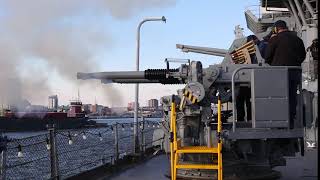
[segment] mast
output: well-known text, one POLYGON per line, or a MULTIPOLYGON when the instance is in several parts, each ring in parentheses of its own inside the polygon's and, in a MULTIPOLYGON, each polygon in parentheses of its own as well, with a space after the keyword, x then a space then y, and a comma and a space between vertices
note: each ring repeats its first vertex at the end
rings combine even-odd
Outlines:
POLYGON ((76 100, 80 101, 80 95, 79 86, 78 88, 78 99, 76 100))

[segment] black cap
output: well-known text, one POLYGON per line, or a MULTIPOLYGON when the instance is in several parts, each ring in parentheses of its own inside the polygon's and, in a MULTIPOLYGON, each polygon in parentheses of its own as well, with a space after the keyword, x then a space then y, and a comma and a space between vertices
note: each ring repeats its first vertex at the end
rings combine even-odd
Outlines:
POLYGON ((287 29, 287 27, 286 22, 282 20, 280 20, 276 21, 273 25, 273 27, 281 28, 286 29, 287 29))

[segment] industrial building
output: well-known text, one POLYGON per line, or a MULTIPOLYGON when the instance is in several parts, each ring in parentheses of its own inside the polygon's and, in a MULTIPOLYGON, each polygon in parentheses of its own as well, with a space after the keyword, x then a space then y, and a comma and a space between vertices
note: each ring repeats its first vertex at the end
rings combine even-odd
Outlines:
POLYGON ((52 111, 57 111, 58 109, 58 96, 56 95, 51 95, 53 96, 49 96, 48 99, 48 109, 52 111))
POLYGON ((151 108, 156 109, 154 110, 158 109, 159 103, 160 102, 156 99, 152 99, 148 100, 148 107, 151 108))

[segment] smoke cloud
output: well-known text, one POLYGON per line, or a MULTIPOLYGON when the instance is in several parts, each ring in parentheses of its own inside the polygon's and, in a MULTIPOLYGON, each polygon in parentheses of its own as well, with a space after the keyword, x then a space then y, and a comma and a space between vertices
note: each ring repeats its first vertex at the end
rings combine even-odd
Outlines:
MULTIPOLYGON (((0 103, 9 104, 19 104, 23 99, 27 99, 33 103, 46 104, 48 95, 51 95, 52 91, 49 85, 50 77, 54 73, 71 83, 77 85, 79 83, 76 79, 76 72, 90 72, 95 71, 98 64, 94 59, 95 55, 106 48, 112 46, 112 36, 101 23, 101 26, 95 19, 99 17, 108 16, 119 19, 125 19, 147 9, 154 8, 160 8, 173 5, 175 0, 90 0, 86 1, 82 0, 30 0, 26 1, 16 0, 1 0, 0 6, 0 103)), ((121 101, 121 96, 115 88, 95 83, 86 82, 82 81, 80 85, 87 88, 91 87, 93 91, 98 91, 106 95, 107 101, 121 101)))

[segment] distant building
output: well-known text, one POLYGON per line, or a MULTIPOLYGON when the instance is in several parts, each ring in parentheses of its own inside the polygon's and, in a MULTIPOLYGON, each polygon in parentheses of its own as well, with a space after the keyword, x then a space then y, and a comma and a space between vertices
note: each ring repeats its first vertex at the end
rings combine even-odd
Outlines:
MULTIPOLYGON (((127 108, 128 111, 133 111, 135 107, 135 102, 129 102, 127 108)), ((138 105, 139 107, 139 104, 138 105)))
POLYGON ((103 107, 103 106, 97 104, 93 104, 91 107, 91 112, 95 114, 99 114, 101 111, 103 107))
POLYGON ((97 115, 103 116, 107 116, 112 114, 112 112, 110 108, 106 106, 96 104, 92 105, 91 104, 87 104, 83 106, 83 110, 86 114, 97 115))
POLYGON ((97 106, 99 105, 95 104, 93 105, 91 105, 90 109, 91 113, 97 113, 97 106))
POLYGON ((114 107, 110 108, 111 110, 111 115, 121 115, 127 112, 128 108, 129 107, 114 107))
POLYGON ((159 103, 160 102, 156 99, 152 99, 148 100, 148 106, 149 108, 158 109, 159 103))
POLYGON ((110 116, 112 113, 110 108, 106 106, 105 106, 102 108, 101 115, 106 116, 110 116))
POLYGON ((85 114, 90 114, 91 112, 91 106, 93 105, 89 104, 83 104, 82 109, 85 114))
POLYGON ((51 95, 53 96, 49 96, 48 99, 48 109, 50 110, 57 111, 58 109, 58 96, 56 95, 51 95))

